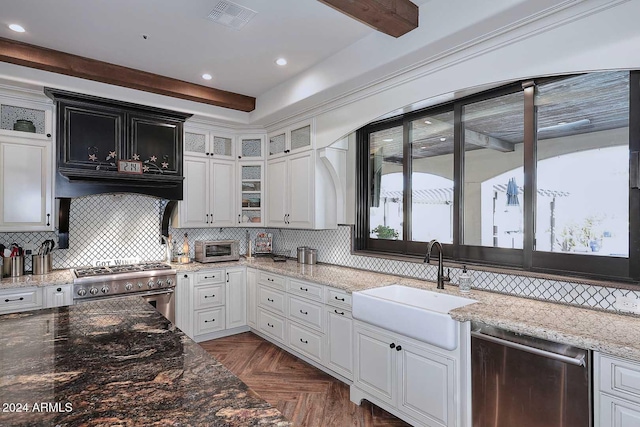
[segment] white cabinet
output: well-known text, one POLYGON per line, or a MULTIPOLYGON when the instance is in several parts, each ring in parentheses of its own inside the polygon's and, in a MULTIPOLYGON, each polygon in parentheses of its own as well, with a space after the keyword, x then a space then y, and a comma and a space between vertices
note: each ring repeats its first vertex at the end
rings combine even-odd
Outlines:
POLYGON ((246 271, 247 297, 247 303, 246 307, 247 313, 247 323, 249 327, 256 328, 257 326, 257 293, 258 271, 248 268, 246 271))
POLYGON ((208 158, 213 158, 231 160, 235 159, 235 151, 234 136, 230 134, 209 129, 205 126, 201 127, 186 125, 184 133, 184 152, 185 156, 208 158))
POLYGON ((354 371, 354 382, 351 388, 351 399, 356 403, 365 398, 411 423, 416 425, 433 426, 456 426, 460 424, 460 407, 461 403, 460 388, 461 373, 457 372, 462 364, 458 355, 411 339, 361 322, 356 321, 354 327, 355 350, 354 371))
POLYGON ((213 339, 249 330, 246 321, 247 304, 246 295, 245 267, 205 270, 194 273, 178 273, 178 282, 176 288, 176 325, 197 342, 213 339))
POLYGON ((52 231, 54 227, 52 183, 53 179, 52 158, 52 141, 29 138, 19 138, 11 136, 0 135, 0 231, 6 232, 13 231, 52 231))
POLYGON ((327 326, 326 330, 327 338, 326 355, 325 359, 328 368, 338 373, 348 379, 352 379, 353 371, 353 320, 350 312, 342 308, 326 306, 326 318, 327 326))
POLYGON ((640 363, 622 358, 607 355, 594 351, 594 427, 640 427, 640 363))
POLYGON ((178 228, 195 227, 199 228, 214 227, 226 227, 235 225, 237 221, 235 211, 235 162, 215 159, 208 159, 197 156, 184 156, 184 198, 179 204, 179 208, 173 218, 173 227, 178 228))
POLYGON ((313 119, 297 123, 287 128, 275 131, 269 134, 268 139, 268 155, 270 159, 287 155, 299 152, 313 149, 314 145, 314 134, 315 132, 313 119))
POLYGON ((8 289, 0 292, 0 314, 4 314, 43 308, 42 288, 34 287, 25 287, 21 288, 8 289))
POLYGON ((265 138, 264 134, 249 134, 247 135, 240 135, 238 138, 238 149, 237 156, 238 160, 246 161, 247 160, 251 161, 264 159, 264 144, 265 138))
POLYGON ((275 227, 306 228, 313 228, 315 220, 314 201, 314 175, 315 169, 313 152, 305 152, 269 161, 267 167, 268 174, 267 178, 268 188, 268 225, 275 227))
POLYGON ((264 225, 264 177, 264 162, 248 162, 242 161, 238 163, 239 197, 237 203, 240 220, 242 225, 249 227, 256 227, 264 225))
POLYGON ((239 268, 237 269, 226 269, 226 306, 227 310, 226 315, 226 328, 230 329, 247 325, 247 308, 245 276, 245 268, 239 268))
POLYGON ((57 285, 55 286, 48 286, 44 288, 44 307, 46 308, 66 306, 72 305, 73 303, 72 285, 57 285))

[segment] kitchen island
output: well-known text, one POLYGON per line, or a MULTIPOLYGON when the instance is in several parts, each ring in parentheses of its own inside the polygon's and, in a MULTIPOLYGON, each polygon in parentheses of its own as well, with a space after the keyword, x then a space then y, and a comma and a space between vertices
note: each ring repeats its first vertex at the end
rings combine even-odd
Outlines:
POLYGON ((187 426, 290 426, 289 422, 274 408, 258 396, 241 381, 139 297, 132 296, 57 308, 10 314, 0 317, 0 426, 32 426, 36 425, 75 426, 79 425, 158 426, 178 425, 187 426))

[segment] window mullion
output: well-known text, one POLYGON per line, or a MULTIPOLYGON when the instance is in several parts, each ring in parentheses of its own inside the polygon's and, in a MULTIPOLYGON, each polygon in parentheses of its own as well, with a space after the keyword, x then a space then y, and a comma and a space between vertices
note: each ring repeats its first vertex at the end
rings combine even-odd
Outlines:
POLYGON ((463 241, 464 221, 463 191, 464 189, 464 158, 463 133, 462 104, 458 102, 454 106, 454 193, 453 202, 454 206, 453 211, 453 259, 460 259, 460 247, 463 241))
POLYGON ((407 253, 407 243, 412 240, 412 227, 411 218, 412 194, 411 171, 412 167, 411 154, 411 145, 409 140, 410 134, 410 120, 404 120, 403 125, 403 179, 404 183, 403 188, 403 220, 404 228, 403 239, 405 243, 404 248, 404 252, 407 253))
MULTIPOLYGON (((629 192, 629 276, 634 279, 640 279, 640 189, 636 188, 638 184, 631 182, 629 192)), ((629 153, 640 152, 640 121, 636 120, 640 113, 640 72, 636 71, 630 72, 629 115, 629 153)), ((634 156, 630 156, 629 173, 630 177, 637 176, 640 174, 639 165, 633 161, 634 156)))
POLYGON ((523 268, 531 270, 533 258, 533 252, 535 245, 535 234, 534 230, 535 220, 535 213, 537 189, 536 178, 537 154, 536 150, 537 138, 537 128, 535 98, 535 82, 531 81, 527 81, 522 84, 524 92, 524 193, 523 231, 524 233, 523 240, 523 268))

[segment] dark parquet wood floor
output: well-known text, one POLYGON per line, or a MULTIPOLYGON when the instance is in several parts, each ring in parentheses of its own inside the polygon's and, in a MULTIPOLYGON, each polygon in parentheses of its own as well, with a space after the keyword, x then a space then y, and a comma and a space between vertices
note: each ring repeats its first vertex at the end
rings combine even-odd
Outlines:
POLYGON ((349 387, 341 382, 250 332, 200 343, 202 347, 268 402, 282 412, 285 417, 300 427, 320 427, 409 426, 407 424, 369 402, 364 402, 360 407, 349 401, 349 387))

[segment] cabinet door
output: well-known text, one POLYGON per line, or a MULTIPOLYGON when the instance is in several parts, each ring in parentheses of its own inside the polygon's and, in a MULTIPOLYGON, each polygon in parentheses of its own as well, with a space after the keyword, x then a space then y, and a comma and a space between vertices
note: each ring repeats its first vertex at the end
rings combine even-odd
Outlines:
POLYGON ((193 332, 191 323, 193 310, 192 291, 192 276, 185 274, 178 274, 175 292, 175 326, 179 328, 190 337, 193 338, 193 332))
POLYGON ((454 376, 455 372, 455 361, 417 346, 398 341, 396 346, 398 389, 397 405, 399 409, 430 426, 451 426, 456 425, 456 400, 454 376))
POLYGON ((73 304, 72 285, 61 285, 59 286, 49 286, 44 289, 44 307, 46 308, 68 306, 73 304))
POLYGON ((234 269, 227 269, 226 274, 227 278, 226 287, 226 329, 244 326, 247 324, 247 319, 246 312, 247 302, 246 287, 244 269, 232 270, 234 269))
POLYGON ((185 177, 183 185, 184 193, 183 199, 180 203, 180 227, 207 227, 210 222, 211 214, 209 210, 208 175, 209 164, 210 160, 202 158, 192 157, 186 157, 184 163, 184 169, 185 177))
POLYGON ((269 157, 273 157, 280 156, 285 154, 287 148, 286 139, 286 131, 280 131, 268 136, 268 153, 269 157))
POLYGON ((290 129, 290 151, 291 153, 308 150, 312 148, 312 128, 311 123, 302 123, 290 129))
POLYGON ((277 159, 269 162, 267 168, 267 181, 268 189, 267 212, 268 226, 277 227, 282 227, 286 226, 285 216, 288 212, 287 200, 288 188, 289 185, 287 177, 287 159, 277 159))
POLYGON ((395 405, 396 397, 396 352, 395 347, 397 343, 392 336, 378 333, 356 326, 355 331, 354 385, 366 392, 390 404, 395 405))
POLYGON ((186 128, 184 132, 184 154, 186 155, 198 157, 208 157, 210 153, 209 131, 192 128, 186 128))
POLYGON ((85 169, 97 169, 111 171, 117 170, 117 160, 128 159, 128 153, 124 153, 124 113, 118 109, 95 105, 88 106, 62 102, 59 105, 59 128, 58 133, 60 137, 58 143, 63 145, 63 149, 59 151, 59 164, 60 168, 85 169))
POLYGON ((353 321, 350 312, 339 308, 328 307, 327 312, 327 335, 328 343, 327 347, 326 364, 328 368, 351 380, 353 373, 353 321))
POLYGON ((625 400, 616 398, 603 393, 600 396, 600 402, 599 415, 595 421, 596 427, 640 427, 640 406, 625 400))
POLYGON ((247 276, 246 280, 247 286, 247 303, 246 307, 247 311, 247 325, 253 328, 257 328, 257 292, 258 272, 251 269, 247 269, 247 276))
POLYGON ((264 163, 260 162, 242 162, 238 164, 239 170, 240 193, 238 213, 241 212, 241 220, 244 225, 251 226, 263 226, 263 185, 264 181, 263 177, 264 163))
POLYGON ((215 158, 231 160, 235 159, 234 141, 234 137, 230 135, 226 135, 215 132, 211 134, 211 138, 212 146, 210 155, 215 158))
POLYGON ((289 165, 289 207, 287 221, 287 225, 294 228, 313 228, 313 223, 314 207, 313 203, 314 199, 314 183, 313 178, 314 174, 313 153, 308 152, 301 154, 288 157, 289 165))
POLYGON ((264 135, 243 135, 239 137, 239 147, 238 160, 258 160, 263 158, 264 154, 263 155, 264 135))
POLYGON ((48 231, 53 230, 52 199, 51 142, 20 139, 9 137, 3 137, 0 141, 0 231, 48 231))
POLYGON ((235 162, 217 161, 211 161, 210 187, 211 191, 210 211, 213 219, 210 224, 217 227, 224 227, 236 225, 239 222, 236 216, 235 199, 235 162))
POLYGON ((144 173, 174 176, 182 174, 182 141, 183 125, 181 121, 152 115, 138 114, 130 114, 129 119, 131 147, 126 154, 127 158, 143 161, 144 173))

